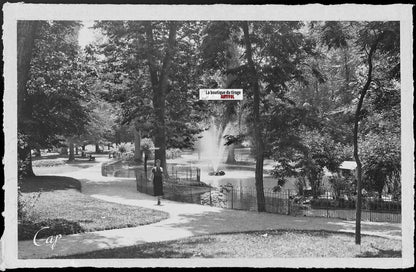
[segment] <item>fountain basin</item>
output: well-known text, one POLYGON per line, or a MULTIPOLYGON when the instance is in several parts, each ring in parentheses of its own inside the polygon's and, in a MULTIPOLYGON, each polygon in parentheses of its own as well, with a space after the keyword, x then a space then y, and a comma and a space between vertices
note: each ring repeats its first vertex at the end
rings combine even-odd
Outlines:
POLYGON ((225 175, 225 172, 221 170, 219 171, 213 171, 208 173, 209 176, 221 176, 225 175))

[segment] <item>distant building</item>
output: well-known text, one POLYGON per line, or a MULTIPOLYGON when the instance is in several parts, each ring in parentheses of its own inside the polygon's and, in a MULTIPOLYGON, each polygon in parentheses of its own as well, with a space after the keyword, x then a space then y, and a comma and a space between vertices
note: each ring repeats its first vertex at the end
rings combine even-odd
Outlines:
POLYGON ((355 170, 357 166, 356 162, 354 161, 344 161, 344 163, 343 161, 339 167, 339 169, 351 170, 355 170))
POLYGON ((346 177, 352 175, 356 176, 355 175, 356 173, 356 169, 357 165, 355 161, 345 161, 341 163, 341 165, 337 168, 339 168, 339 172, 342 176, 346 177))
POLYGON ((354 161, 343 161, 338 168, 338 172, 333 172, 329 171, 325 166, 324 170, 324 174, 322 178, 322 185, 325 189, 329 190, 331 189, 331 185, 329 181, 330 177, 338 174, 345 178, 349 177, 353 180, 352 176, 355 176, 356 172, 356 162, 354 161))

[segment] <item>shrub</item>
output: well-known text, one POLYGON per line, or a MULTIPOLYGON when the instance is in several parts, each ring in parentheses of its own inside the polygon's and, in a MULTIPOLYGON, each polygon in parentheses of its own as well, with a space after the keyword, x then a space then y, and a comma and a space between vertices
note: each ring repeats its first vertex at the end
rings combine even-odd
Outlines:
POLYGON ((311 207, 314 208, 318 208, 316 209, 322 208, 326 208, 330 206, 330 205, 329 201, 331 200, 325 199, 311 199, 310 204, 311 202, 311 207))
POLYGON ((125 152, 127 153, 122 153, 121 155, 121 159, 124 161, 133 161, 134 159, 134 153, 132 152, 125 152))
POLYGON ((311 203, 311 207, 317 209, 335 208, 339 208, 341 209, 345 208, 350 209, 354 209, 355 207, 355 202, 354 200, 350 200, 338 199, 339 200, 331 199, 312 199, 310 203, 311 203))
POLYGON ((126 152, 126 148, 124 144, 122 145, 120 145, 118 149, 119 152, 121 153, 125 153, 126 152))
POLYGON ((367 205, 368 209, 378 211, 400 211, 401 209, 401 202, 399 201, 385 201, 378 199, 377 200, 373 200, 367 201, 367 205))
POLYGON ((172 159, 179 158, 181 155, 181 150, 178 148, 171 148, 167 150, 166 151, 166 158, 168 159, 172 159))
POLYGON ((153 151, 155 147, 153 141, 149 138, 142 138, 141 141, 140 145, 142 150, 150 157, 153 157, 153 151))
POLYGON ((35 216, 34 208, 41 195, 42 192, 35 193, 30 195, 30 197, 24 198, 23 197, 19 190, 18 195, 18 220, 22 222, 29 221, 33 221, 36 215, 35 216))
POLYGON ((347 191, 351 182, 348 179, 341 176, 336 175, 328 178, 328 180, 331 186, 333 192, 338 199, 342 193, 340 192, 347 191))
POLYGON ((338 207, 340 208, 355 209, 355 201, 353 200, 346 200, 341 198, 337 201, 338 203, 338 207))

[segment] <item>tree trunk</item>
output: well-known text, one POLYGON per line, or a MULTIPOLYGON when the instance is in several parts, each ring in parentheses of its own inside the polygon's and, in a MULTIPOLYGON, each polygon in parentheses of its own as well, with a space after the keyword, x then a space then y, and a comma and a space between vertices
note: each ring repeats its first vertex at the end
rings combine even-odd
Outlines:
POLYGON ((242 27, 244 34, 244 39, 246 51, 246 57, 248 62, 248 66, 250 71, 251 86, 253 89, 253 93, 254 99, 253 104, 254 126, 254 138, 256 151, 255 155, 256 159, 255 180, 256 191, 257 199, 257 207, 259 212, 265 212, 265 201, 263 183, 263 174, 264 152, 264 145, 261 132, 262 128, 260 120, 260 92, 259 81, 256 69, 252 58, 252 54, 251 41, 250 41, 248 25, 247 21, 242 22, 242 27))
POLYGON ((82 149, 81 153, 81 157, 85 157, 86 156, 85 149, 86 145, 84 143, 81 147, 81 151, 82 149))
POLYGON ((372 45, 368 55, 367 61, 369 66, 368 71, 367 80, 363 88, 360 93, 359 101, 356 109, 354 121, 353 140, 354 151, 353 152, 354 156, 357 166, 357 192, 356 215, 355 244, 361 244, 361 218, 362 196, 362 164, 359 157, 358 150, 358 130, 361 111, 364 99, 368 89, 372 80, 372 68, 373 70, 372 62, 372 58, 373 54, 376 49, 378 43, 381 38, 381 35, 372 45))
POLYGON ((25 112, 25 98, 27 94, 26 88, 26 84, 29 78, 30 64, 32 58, 32 54, 34 46, 34 41, 38 25, 38 21, 25 21, 19 20, 17 23, 17 81, 18 111, 18 117, 30 117, 32 113, 25 112))
POLYGON ((19 176, 24 177, 34 177, 35 175, 33 171, 32 162, 31 150, 30 146, 27 146, 23 148, 18 148, 19 166, 19 176))
MULTIPOLYGON (((147 53, 147 57, 149 68, 150 76, 153 92, 153 102, 155 117, 155 124, 154 128, 155 134, 155 147, 157 148, 155 151, 155 159, 161 159, 161 166, 166 170, 166 139, 165 116, 165 99, 168 86, 168 80, 170 72, 170 68, 174 51, 176 40, 176 33, 177 27, 175 22, 170 22, 168 42, 165 55, 162 63, 162 67, 158 78, 157 64, 156 66, 153 32, 151 22, 146 22, 147 53)), ((167 171, 164 171, 164 175, 167 175, 167 171)))
POLYGON ((234 164, 236 163, 235 154, 235 145, 233 144, 232 143, 229 147, 226 163, 229 164, 234 164))
POLYGON ((62 147, 60 150, 60 155, 68 155, 68 148, 66 147, 62 147))
POLYGON ((145 151, 144 160, 144 169, 146 180, 146 182, 148 178, 147 169, 148 153, 149 152, 145 151))
POLYGON ((100 148, 98 143, 96 143, 95 146, 95 153, 98 153, 96 154, 100 153, 100 148))
POLYGON ((74 144, 72 140, 70 140, 69 143, 69 156, 68 161, 73 161, 75 160, 74 151, 74 144))
POLYGON ((134 158, 135 162, 141 163, 142 161, 142 157, 141 142, 141 134, 140 130, 135 128, 134 131, 134 144, 135 148, 134 153, 134 158))
POLYGON ((78 145, 75 145, 75 155, 79 155, 78 145))
MULTIPOLYGON (((29 78, 30 67, 34 46, 35 37, 38 26, 38 21, 29 21, 19 20, 17 23, 17 101, 18 105, 17 109, 18 123, 18 131, 23 135, 30 135, 25 130, 24 121, 31 118, 31 107, 26 106, 25 100, 27 96, 26 84, 29 78)), ((19 176, 25 177, 28 176, 34 176, 32 165, 31 150, 29 140, 25 140, 26 146, 22 148, 18 145, 19 167, 19 176)))

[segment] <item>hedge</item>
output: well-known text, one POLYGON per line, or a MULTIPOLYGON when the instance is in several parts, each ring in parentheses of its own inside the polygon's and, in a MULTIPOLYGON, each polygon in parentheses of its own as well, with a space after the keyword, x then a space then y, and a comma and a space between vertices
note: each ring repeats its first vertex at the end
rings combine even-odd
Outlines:
MULTIPOLYGON (((337 208, 344 209, 356 209, 355 200, 333 199, 312 199, 310 202, 312 208, 317 209, 337 208)), ((376 211, 401 211, 401 202, 397 201, 370 200, 363 199, 362 207, 369 210, 376 211)))

